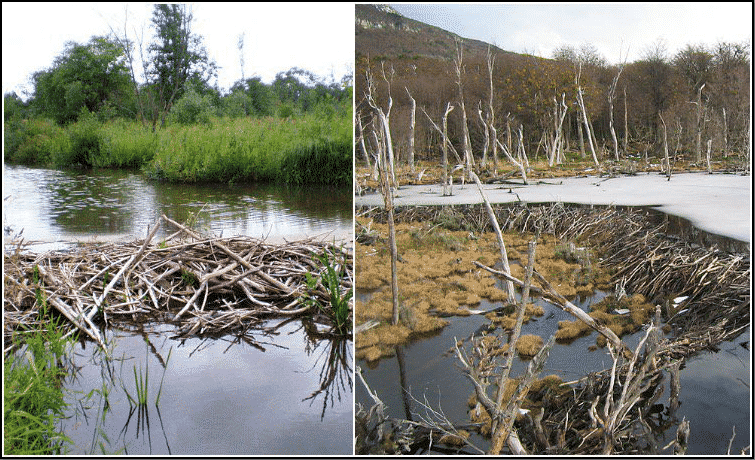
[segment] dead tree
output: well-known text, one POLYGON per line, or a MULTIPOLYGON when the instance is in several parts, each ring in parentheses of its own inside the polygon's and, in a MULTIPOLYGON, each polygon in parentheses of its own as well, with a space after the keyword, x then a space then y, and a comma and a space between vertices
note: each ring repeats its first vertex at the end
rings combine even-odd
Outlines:
POLYGON ((463 67, 463 47, 461 41, 457 39, 456 42, 456 56, 454 60, 455 71, 457 78, 457 84, 459 91, 459 101, 462 119, 462 136, 465 171, 465 176, 468 176, 474 165, 474 161, 472 156, 471 145, 468 128, 463 93, 463 89, 462 74, 464 70, 463 67))
POLYGON ((710 160, 711 154, 712 139, 708 139, 707 143, 706 160, 707 170, 708 174, 712 174, 711 164, 710 160))
POLYGON ((555 164, 561 164, 563 160, 562 155, 562 150, 561 146, 562 140, 562 130, 563 124, 568 108, 565 102, 565 93, 562 93, 562 99, 561 104, 562 110, 559 110, 559 106, 556 97, 553 98, 554 104, 554 129, 555 127, 554 141, 548 159, 549 167, 551 167, 555 164))
POLYGON ((477 111, 479 119, 483 129, 484 135, 484 142, 482 152, 482 156, 480 161, 480 165, 484 167, 487 163, 487 153, 489 148, 490 142, 490 131, 483 116, 481 107, 480 109, 480 104, 478 101, 478 107, 477 111))
POLYGON ((624 103, 624 129, 623 148, 624 154, 627 155, 628 151, 628 139, 629 135, 628 124, 628 107, 626 91, 626 86, 623 87, 624 103))
MULTIPOLYGON (((489 137, 494 139, 491 146, 494 168, 497 174, 498 163, 497 150, 497 144, 495 140, 497 138, 497 134, 495 126, 495 112, 493 106, 493 70, 495 62, 495 58, 492 54, 490 44, 487 50, 487 54, 486 58, 489 83, 489 96, 487 118, 487 125, 490 132, 489 137)), ((486 141, 487 143, 488 135, 486 131, 486 141)), ((485 160, 483 158, 483 165, 485 164, 485 160)))
MULTIPOLYGON (((609 124, 610 132, 612 137, 614 148, 614 152, 615 160, 618 161, 619 157, 618 141, 614 127, 613 108, 613 103, 616 97, 615 94, 618 81, 625 65, 621 64, 618 71, 611 84, 609 88, 608 96, 609 110, 609 124)), ((626 109, 626 101, 625 103, 625 111, 626 109)), ((626 112, 625 114, 625 121, 626 119, 626 112)), ((626 120, 625 125, 626 127, 626 120)))
POLYGON ((697 101, 690 101, 690 103, 696 105, 696 139, 695 162, 700 163, 702 158, 701 149, 701 144, 702 134, 704 122, 704 106, 702 100, 702 91, 706 84, 707 83, 703 83, 698 90, 698 96, 697 101))
POLYGON ((364 135, 364 131, 361 118, 361 112, 356 110, 355 116, 356 120, 357 130, 356 136, 364 156, 368 168, 371 168, 371 164, 367 150, 365 144, 364 135))
MULTIPOLYGON (((386 161, 386 152, 387 148, 381 148, 378 153, 381 159, 379 163, 383 166, 380 170, 380 177, 381 189, 384 199, 384 203, 388 216, 389 238, 389 247, 391 258, 391 279, 392 301, 392 319, 391 324, 394 325, 398 324, 399 318, 399 304, 398 293, 397 270, 397 258, 398 258, 395 232, 393 199, 393 190, 389 181, 388 175, 385 169, 386 161)), ((386 146, 390 143, 386 140, 384 144, 386 146)))
POLYGON ((426 116, 432 125, 442 136, 442 180, 443 196, 449 196, 452 194, 451 185, 448 174, 448 147, 450 147, 458 162, 462 162, 458 154, 448 138, 447 131, 447 120, 448 114, 455 108, 451 103, 447 103, 447 107, 442 119, 442 128, 439 127, 432 119, 423 108, 423 112, 426 116))
POLYGON ((587 113, 582 94, 582 89, 579 83, 580 76, 581 72, 581 63, 579 69, 575 77, 575 86, 577 86, 577 99, 580 109, 582 113, 584 125, 593 159, 596 167, 600 167, 597 157, 593 140, 590 127, 590 123, 588 119, 587 113))
POLYGON ((414 151, 415 143, 415 125, 416 103, 415 99, 413 98, 408 89, 409 88, 404 87, 411 101, 412 105, 412 109, 410 119, 409 146, 408 160, 411 172, 414 173, 415 171, 414 157, 415 153, 414 151))
POLYGON ((672 169, 668 152, 667 131, 666 125, 661 113, 659 111, 659 116, 661 120, 663 128, 663 133, 664 137, 663 138, 664 152, 665 156, 667 180, 670 180, 672 172, 671 169, 672 169))
POLYGON ((393 102, 391 95, 391 82, 386 78, 384 67, 382 73, 383 77, 388 84, 388 102, 387 109, 384 111, 377 103, 374 96, 375 90, 375 85, 368 61, 365 73, 367 84, 367 92, 365 96, 368 104, 373 110, 378 117, 383 135, 386 149, 386 154, 389 167, 390 181, 392 187, 398 187, 395 177, 394 156, 390 128, 390 114, 393 102))

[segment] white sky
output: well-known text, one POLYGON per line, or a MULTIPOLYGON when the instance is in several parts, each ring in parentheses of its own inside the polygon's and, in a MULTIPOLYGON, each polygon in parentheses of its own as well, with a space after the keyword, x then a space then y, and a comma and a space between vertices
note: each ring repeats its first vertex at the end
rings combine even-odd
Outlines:
POLYGON ((440 4, 390 4, 393 8, 406 17, 443 28, 462 37, 476 39, 495 44, 501 49, 549 58, 557 47, 568 44, 577 48, 584 43, 592 43, 609 63, 615 64, 626 57, 629 48, 628 63, 640 59, 645 51, 660 39, 664 41, 670 58, 686 45, 704 44, 709 47, 719 41, 739 42, 752 40, 752 3, 706 3, 687 2, 683 3, 581 4, 440 4))
MULTIPOLYGON (((193 32, 202 36, 209 55, 219 65, 218 82, 221 89, 228 90, 233 82, 241 78, 240 55, 237 45, 240 35, 244 32, 244 77, 260 76, 265 83, 272 82, 276 74, 296 66, 313 72, 323 78, 329 79, 331 74, 337 82, 345 75, 353 72, 354 42, 354 6, 347 3, 191 3, 194 16, 193 32)), ((129 37, 134 38, 134 26, 139 32, 144 25, 145 38, 152 36, 153 30, 149 27, 154 4, 140 3, 12 3, 2 2, 2 77, 3 93, 14 91, 24 98, 23 90, 32 91, 29 79, 33 72, 47 68, 62 51, 67 40, 85 44, 93 35, 107 35, 111 27, 122 32, 126 4, 128 8, 129 37)))

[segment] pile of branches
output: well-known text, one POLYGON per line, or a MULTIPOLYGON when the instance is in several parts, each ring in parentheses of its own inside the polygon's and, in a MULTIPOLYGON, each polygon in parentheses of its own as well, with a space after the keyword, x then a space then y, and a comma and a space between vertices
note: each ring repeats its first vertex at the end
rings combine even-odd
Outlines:
MULTIPOLYGON (((571 207, 560 204, 534 206, 497 206, 495 213, 501 229, 535 233, 550 233, 562 239, 589 245, 603 256, 602 265, 613 271, 617 292, 640 293, 657 304, 655 316, 637 347, 632 350, 595 324, 587 324, 606 336, 613 363, 610 369, 597 372, 563 386, 562 391, 545 388, 534 394, 527 394, 526 386, 535 376, 537 369, 529 369, 518 385, 524 387, 512 401, 526 397, 540 406, 540 412, 531 411, 514 425, 515 429, 506 432, 511 452, 550 454, 652 454, 685 452, 690 429, 688 421, 676 419, 679 390, 679 370, 689 355, 739 335, 750 324, 750 260, 747 252, 734 253, 689 242, 670 234, 667 221, 659 223, 645 213, 614 208, 571 207), (678 424, 676 439, 663 446, 656 434, 678 424), (658 403, 667 380, 669 391, 668 407, 658 403), (662 331, 674 333, 668 338, 663 337, 662 331)), ((454 230, 488 231, 492 228, 482 205, 450 207, 429 206, 398 209, 394 217, 398 221, 433 221, 454 230)), ((472 338, 470 351, 456 350, 464 372, 474 384, 478 400, 500 420, 510 420, 520 407, 493 405, 485 393, 494 351, 487 349, 483 338, 472 338)), ((540 285, 531 289, 586 322, 566 299, 559 296, 542 276, 533 272, 540 285)), ((444 433, 455 432, 455 428, 441 417, 423 426, 434 433, 436 442, 444 433)), ((486 267, 480 266, 530 292, 529 280, 524 282, 486 267)), ((386 218, 381 208, 361 211, 378 222, 386 218)), ((530 364, 531 368, 546 358, 549 346, 545 346, 530 364)))
POLYGON ((353 285, 353 255, 347 248, 311 239, 277 245, 249 237, 214 238, 203 236, 163 215, 145 240, 127 244, 85 245, 74 249, 36 254, 24 250, 22 242, 4 254, 4 335, 8 344, 13 332, 44 321, 39 312, 43 305, 68 319, 69 334, 78 331, 105 348, 101 328, 110 325, 126 327, 134 322, 167 321, 177 325, 179 337, 244 334, 272 318, 291 318, 305 315, 322 327, 321 333, 337 335, 330 310, 333 294, 347 300, 353 285), (162 221, 178 230, 157 244, 151 242, 162 221), (338 275, 338 292, 327 282, 329 270, 338 275))

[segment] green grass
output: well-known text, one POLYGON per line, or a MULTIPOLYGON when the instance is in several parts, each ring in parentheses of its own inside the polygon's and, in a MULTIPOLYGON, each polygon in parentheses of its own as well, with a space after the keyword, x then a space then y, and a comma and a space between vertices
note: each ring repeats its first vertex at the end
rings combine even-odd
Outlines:
MULTIPOLYGON (((67 405, 64 400, 62 382, 67 373, 63 365, 67 344, 71 339, 64 339, 58 320, 50 318, 47 327, 39 326, 36 330, 24 331, 25 349, 23 353, 15 353, 6 358, 4 364, 4 455, 56 455, 64 453, 71 442, 65 435, 56 429, 67 405)), ((48 319, 47 305, 43 302, 40 307, 40 316, 48 319)))
POLYGON ((351 313, 349 301, 353 295, 353 288, 342 294, 341 280, 345 273, 345 268, 336 271, 335 267, 336 263, 331 264, 330 258, 327 252, 321 255, 315 255, 325 268, 325 272, 318 278, 307 272, 306 277, 308 288, 314 290, 320 282, 326 289, 330 295, 330 306, 324 306, 313 297, 311 297, 306 301, 316 306, 320 312, 329 318, 333 324, 333 332, 340 335, 348 335, 351 331, 351 326, 350 317, 351 313))
POLYGON ((48 120, 21 120, 6 124, 4 157, 8 162, 59 167, 141 168, 153 179, 184 183, 270 182, 296 184, 311 184, 350 185, 352 180, 352 126, 351 101, 319 106, 310 112, 288 117, 212 117, 205 123, 188 125, 175 123, 155 132, 137 122, 117 119, 102 123, 94 115, 82 116, 80 120, 63 128, 48 120))

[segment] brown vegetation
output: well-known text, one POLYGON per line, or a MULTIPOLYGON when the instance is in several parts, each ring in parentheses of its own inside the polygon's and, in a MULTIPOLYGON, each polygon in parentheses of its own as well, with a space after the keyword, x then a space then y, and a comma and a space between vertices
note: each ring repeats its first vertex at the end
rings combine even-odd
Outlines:
POLYGON ((254 345, 253 331, 261 329, 267 318, 298 318, 307 315, 323 327, 322 334, 336 333, 333 317, 317 306, 330 306, 332 291, 324 280, 327 271, 321 256, 326 256, 329 264, 338 273, 346 273, 340 281, 341 296, 351 289, 353 260, 348 250, 331 244, 310 240, 275 245, 247 237, 215 238, 204 237, 164 216, 162 220, 179 230, 158 244, 151 241, 159 225, 155 225, 147 239, 129 244, 86 245, 70 250, 35 254, 23 250, 23 244, 19 243, 15 252, 6 252, 4 259, 4 335, 9 344, 13 332, 37 321, 41 303, 46 302, 69 320, 66 326, 72 332, 78 330, 105 348, 100 330, 103 324, 129 327, 144 321, 173 322, 177 327, 179 337, 238 334, 239 339, 254 345))
MULTIPOLYGON (((611 66, 592 48, 558 50, 551 59, 519 54, 490 47, 494 66, 492 74, 492 105, 490 76, 488 72, 488 44, 474 40, 460 39, 464 58, 463 97, 466 102, 469 136, 476 163, 483 155, 484 147, 495 143, 485 134, 489 131, 473 112, 479 103, 487 117, 494 112, 499 140, 512 151, 521 125, 526 154, 533 170, 549 174, 548 157, 558 139, 554 127, 559 125, 552 100, 565 94, 567 106, 572 106, 577 97, 576 71, 578 62, 583 64, 579 80, 599 162, 611 168, 641 170, 660 163, 663 153, 663 132, 658 113, 667 121, 669 150, 672 161, 688 168, 706 168, 700 154, 700 144, 712 140, 713 159, 742 169, 749 165, 750 60, 748 44, 720 43, 709 49, 691 45, 671 57, 661 46, 651 49, 639 60, 624 64, 617 79, 619 66, 611 66), (626 113, 614 113, 613 134, 609 100, 626 113), (618 147, 619 161, 615 158, 614 145, 618 147), (613 135, 622 139, 620 147, 613 135)), ((391 68, 395 73, 391 83, 394 88, 391 126, 398 163, 407 164, 409 154, 412 104, 408 90, 420 111, 426 111, 427 116, 418 116, 413 129, 413 151, 416 160, 440 164, 442 137, 427 118, 440 121, 448 103, 458 104, 460 100, 454 64, 456 35, 371 5, 356 5, 355 44, 355 93, 357 108, 365 128, 376 122, 363 110, 366 66, 391 68)), ((585 160, 587 140, 578 135, 584 124, 577 110, 568 110, 565 114, 561 136, 558 140, 568 161, 585 160)), ((457 108, 448 117, 449 138, 461 153, 464 113, 457 108)), ((385 84, 376 86, 378 103, 385 101, 387 92, 385 84)), ((501 174, 500 164, 495 169, 488 163, 493 176, 501 174)), ((370 139, 366 139, 366 150, 374 152, 370 139)), ((415 166, 415 171, 421 171, 425 166, 415 166)))

